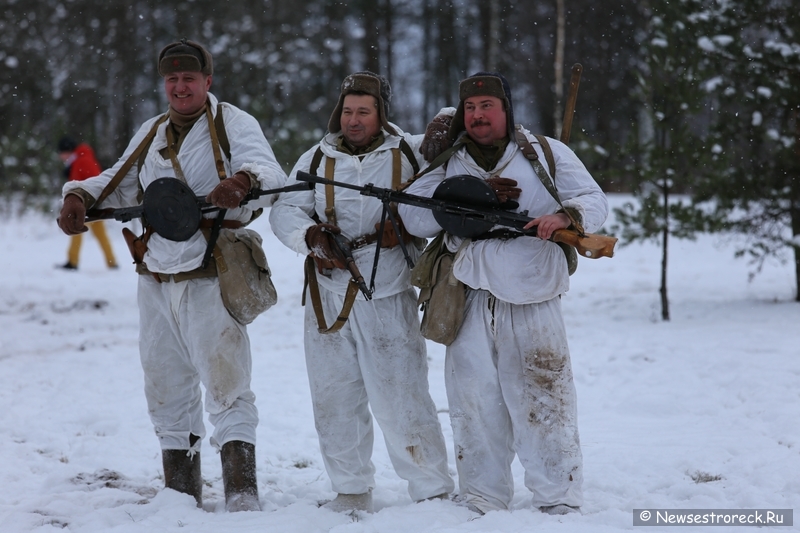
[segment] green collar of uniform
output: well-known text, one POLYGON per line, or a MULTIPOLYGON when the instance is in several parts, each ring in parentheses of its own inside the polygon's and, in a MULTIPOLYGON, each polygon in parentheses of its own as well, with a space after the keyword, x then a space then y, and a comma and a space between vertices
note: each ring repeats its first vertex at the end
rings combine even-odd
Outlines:
POLYGON ((483 145, 475 142, 467 134, 464 138, 464 143, 468 152, 479 166, 486 171, 490 171, 496 167, 497 163, 502 156, 509 142, 509 138, 506 137, 500 140, 496 141, 491 145, 483 145))
POLYGON ((337 140, 336 146, 338 151, 351 155, 357 156, 372 152, 384 143, 385 137, 382 131, 381 131, 370 144, 363 147, 355 147, 345 140, 344 135, 340 135, 337 140))

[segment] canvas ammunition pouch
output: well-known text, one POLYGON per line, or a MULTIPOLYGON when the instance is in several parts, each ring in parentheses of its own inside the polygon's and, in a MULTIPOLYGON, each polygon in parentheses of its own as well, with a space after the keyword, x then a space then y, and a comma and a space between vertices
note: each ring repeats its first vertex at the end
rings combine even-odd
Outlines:
POLYGON ((441 231, 427 246, 411 271, 411 283, 420 289, 418 299, 423 315, 420 331, 423 337, 441 344, 450 345, 456 338, 464 319, 466 300, 466 286, 453 276, 452 267, 458 252, 469 243, 471 239, 465 239, 456 253, 450 252, 445 245, 445 232, 441 231))
MULTIPOLYGON (((137 273, 151 276, 158 282, 179 282, 208 277, 218 277, 221 295, 225 308, 233 318, 243 325, 249 324, 259 315, 277 303, 277 292, 271 280, 271 274, 263 248, 261 238, 255 231, 243 228, 229 229, 225 228, 220 230, 214 249, 213 256, 214 260, 205 267, 173 274, 158 273, 149 271, 144 263, 140 262, 136 266, 137 273)), ((203 227, 203 234, 208 238, 210 230, 203 227)))
POLYGON ((210 265, 215 265, 224 306, 235 320, 244 325, 251 323, 256 317, 277 303, 277 292, 271 280, 271 274, 262 245, 262 239, 257 232, 243 228, 237 229, 221 229, 214 248, 213 256, 214 260, 210 265))

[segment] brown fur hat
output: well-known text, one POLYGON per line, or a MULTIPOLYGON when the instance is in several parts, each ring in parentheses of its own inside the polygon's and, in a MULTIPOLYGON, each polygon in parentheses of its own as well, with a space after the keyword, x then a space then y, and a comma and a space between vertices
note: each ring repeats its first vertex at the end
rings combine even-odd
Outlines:
POLYGON ((334 133, 341 131, 341 116, 345 96, 349 94, 366 94, 375 97, 378 103, 379 119, 382 127, 391 135, 397 135, 397 131, 388 123, 389 106, 392 96, 392 91, 389 83, 384 77, 369 71, 361 71, 347 76, 342 83, 339 100, 329 120, 328 131, 334 133))
POLYGON ((514 139, 515 127, 511 97, 510 87, 507 80, 502 74, 494 72, 479 72, 461 81, 459 88, 459 104, 450 126, 449 135, 452 140, 456 139, 461 131, 465 131, 464 114, 464 101, 468 98, 475 96, 493 96, 504 102, 507 120, 507 129, 510 139, 514 139))

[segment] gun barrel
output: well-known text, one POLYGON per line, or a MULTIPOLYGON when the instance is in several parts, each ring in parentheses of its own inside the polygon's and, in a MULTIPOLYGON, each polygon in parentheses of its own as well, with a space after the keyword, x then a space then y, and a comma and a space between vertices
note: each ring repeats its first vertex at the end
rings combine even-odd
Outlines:
MULTIPOLYGON (((372 184, 361 186, 338 182, 300 171, 296 174, 298 180, 312 183, 327 184, 359 191, 363 195, 376 197, 385 202, 392 202, 410 205, 461 217, 465 220, 471 219, 487 221, 497 225, 508 227, 532 236, 536 236, 536 228, 523 229, 533 219, 524 214, 493 208, 488 208, 465 205, 446 200, 429 198, 377 187, 372 184)), ((611 236, 588 234, 580 235, 573 230, 563 229, 558 232, 558 242, 564 242, 574 246, 582 256, 590 258, 612 257, 617 239, 611 236)), ((460 235, 465 238, 471 235, 460 235)))
POLYGON ((122 222, 127 222, 135 218, 140 218, 144 212, 144 206, 137 206, 133 207, 115 209, 111 208, 105 209, 89 209, 86 214, 85 222, 91 222, 99 220, 104 220, 113 219, 122 222))
MULTIPOLYGON (((313 183, 306 182, 302 182, 286 186, 270 189, 251 189, 240 204, 240 206, 266 195, 286 192, 310 190, 313 189, 313 183)), ((220 208, 205 201, 206 196, 197 196, 197 201, 203 213, 211 212, 219 210, 220 208)))

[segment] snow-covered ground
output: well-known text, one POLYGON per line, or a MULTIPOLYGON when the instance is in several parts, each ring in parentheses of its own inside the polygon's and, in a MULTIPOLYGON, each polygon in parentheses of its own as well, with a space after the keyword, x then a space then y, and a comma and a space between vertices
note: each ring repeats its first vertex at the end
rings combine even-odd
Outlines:
MULTIPOLYGON (((196 509, 192 497, 163 489, 159 447, 147 416, 137 346, 136 280, 117 223, 108 224, 122 269, 106 271, 95 239, 85 237, 79 272, 65 272, 52 267, 65 261, 68 239, 56 228, 54 217, 3 218, 0 236, 0 532, 63 531, 91 533, 163 531, 202 533, 238 532, 346 533, 473 532, 511 533, 536 531, 595 532, 650 529, 632 527, 632 508, 711 508, 718 509, 793 508, 800 502, 800 304, 793 301, 796 288, 792 266, 771 263, 750 283, 747 264, 732 257, 732 246, 714 237, 670 242, 669 287, 672 321, 660 321, 659 286, 660 251, 655 243, 618 249, 615 259, 582 260, 564 304, 579 402, 580 427, 585 466, 585 502, 581 515, 549 516, 532 509, 519 462, 514 463, 517 491, 512 510, 479 517, 447 500, 413 504, 391 466, 381 437, 377 438, 373 457, 377 470, 374 514, 352 517, 317 508, 316 501, 333 496, 318 450, 308 390, 302 344, 302 259, 275 240, 264 215, 252 226, 261 231, 281 301, 249 327, 255 360, 253 385, 261 418, 256 460, 263 513, 224 513, 220 461, 207 441, 202 445, 205 509, 196 509)), ((443 382, 444 347, 429 343, 430 383, 448 445, 453 476, 452 439, 443 382)))

